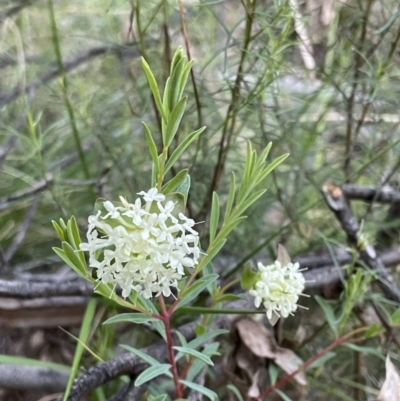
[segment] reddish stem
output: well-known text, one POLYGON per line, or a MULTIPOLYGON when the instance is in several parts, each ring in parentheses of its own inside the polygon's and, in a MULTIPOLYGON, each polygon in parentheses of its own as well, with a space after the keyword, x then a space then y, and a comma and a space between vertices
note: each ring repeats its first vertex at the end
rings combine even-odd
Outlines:
POLYGON ((176 398, 183 398, 183 387, 179 381, 179 376, 173 347, 174 347, 173 339, 172 334, 170 323, 170 318, 171 314, 167 311, 163 297, 162 293, 159 297, 159 301, 161 309, 162 319, 165 328, 168 354, 170 363, 171 362, 173 379, 176 390, 176 398))
POLYGON ((276 385, 271 386, 264 391, 257 397, 250 399, 253 401, 260 400, 262 399, 274 391, 280 388, 285 384, 292 379, 299 373, 306 370, 309 366, 326 354, 333 349, 342 344, 346 342, 349 336, 345 334, 345 336, 337 338, 336 340, 323 350, 309 359, 298 369, 290 374, 285 376, 281 379, 274 384, 276 385))

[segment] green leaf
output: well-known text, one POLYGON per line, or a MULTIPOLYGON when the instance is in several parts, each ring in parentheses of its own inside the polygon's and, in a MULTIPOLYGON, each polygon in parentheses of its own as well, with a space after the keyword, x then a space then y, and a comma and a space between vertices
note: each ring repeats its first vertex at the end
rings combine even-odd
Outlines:
POLYGON ((382 360, 385 361, 385 357, 378 349, 374 347, 362 346, 356 344, 348 343, 344 343, 343 346, 351 349, 359 353, 365 354, 368 355, 368 354, 376 356, 382 360))
POLYGON ((79 341, 76 348, 71 369, 71 373, 69 379, 65 392, 64 391, 63 401, 67 400, 75 378, 78 373, 80 363, 84 348, 83 345, 87 342, 91 328, 93 319, 95 314, 97 302, 96 298, 91 298, 86 308, 81 327, 79 335, 79 341))
POLYGON ((165 114, 165 118, 162 119, 162 133, 163 145, 165 145, 166 141, 165 139, 166 125, 168 122, 170 114, 169 98, 170 86, 170 77, 168 77, 165 85, 163 99, 163 106, 165 114))
POLYGON ((261 174, 258 175, 256 182, 256 184, 258 184, 265 178, 280 164, 290 155, 288 154, 283 154, 274 160, 263 170, 262 170, 261 174))
POLYGON ((230 384, 225 387, 228 389, 235 395, 238 400, 239 401, 244 401, 242 396, 240 392, 237 387, 231 384, 230 384))
POLYGON ((59 221, 61 223, 59 224, 64 233, 66 233, 67 229, 67 227, 63 219, 61 217, 59 221))
POLYGON ((173 57, 171 61, 170 71, 170 75, 172 75, 174 70, 175 69, 177 64, 184 58, 183 50, 181 46, 179 46, 174 53, 173 57))
POLYGON ((206 127, 205 126, 195 131, 190 133, 177 147, 173 152, 167 162, 165 168, 165 173, 168 172, 177 160, 190 144, 204 131, 206 127))
POLYGON ((223 236, 225 239, 233 229, 244 220, 247 219, 247 216, 242 216, 227 222, 229 223, 223 226, 218 234, 219 236, 223 236))
MULTIPOLYGON (((203 277, 204 277, 215 274, 215 270, 213 265, 211 262, 206 265, 205 266, 202 270, 203 277)), ((212 281, 207 287, 208 291, 212 297, 215 293, 217 289, 217 285, 216 281, 212 281)))
POLYGON ((214 366, 214 364, 210 358, 208 356, 204 355, 200 352, 191 348, 184 347, 178 346, 174 346, 173 348, 180 352, 176 355, 176 360, 179 360, 182 355, 185 354, 192 356, 204 362, 209 365, 214 366))
POLYGON ((400 308, 398 308, 393 314, 390 319, 390 320, 392 324, 396 324, 400 323, 400 308))
POLYGON ((219 220, 219 215, 220 209, 219 202, 219 198, 216 192, 213 192, 212 201, 211 213, 210 222, 210 244, 214 239, 217 231, 219 220))
POLYGON ((310 365, 309 365, 307 369, 319 368, 320 367, 324 365, 325 365, 326 362, 336 356, 336 353, 334 352, 329 352, 319 358, 310 365))
POLYGON ((204 387, 200 385, 187 380, 180 380, 180 384, 181 383, 190 388, 194 390, 199 392, 204 395, 208 398, 213 401, 216 400, 218 400, 218 397, 216 393, 211 390, 204 387))
POLYGON ((212 247, 207 250, 207 254, 201 261, 201 262, 196 269, 197 273, 199 271, 212 261, 212 260, 218 253, 226 243, 226 239, 223 239, 214 244, 212 244, 212 247))
POLYGON ((375 337, 376 335, 384 333, 385 329, 380 324, 376 323, 373 323, 364 334, 364 337, 365 339, 375 337))
POLYGON ((171 365, 169 364, 160 364, 158 365, 152 366, 147 369, 140 374, 136 379, 134 384, 135 386, 139 386, 161 375, 165 374, 170 371, 171 365))
POLYGON ((160 166, 159 165, 158 151, 150 130, 146 123, 142 122, 144 129, 147 143, 155 169, 155 173, 158 174, 160 166))
POLYGON ((184 200, 185 204, 186 205, 191 185, 191 179, 189 173, 182 182, 176 189, 176 193, 177 192, 184 195, 185 201, 184 200))
POLYGON ((240 201, 240 206, 237 206, 236 210, 235 211, 235 215, 241 216, 252 204, 266 192, 266 189, 262 189, 257 191, 250 196, 245 199, 247 200, 238 200, 238 204, 240 201))
POLYGON ((160 362, 154 358, 147 354, 143 352, 128 345, 119 345, 123 348, 137 356, 145 362, 149 364, 151 366, 159 366, 160 364, 160 362))
POLYGON ((47 361, 39 360, 17 356, 0 354, 0 364, 11 364, 27 366, 34 366, 52 369, 63 370, 61 371, 71 372, 71 367, 57 363, 47 361))
POLYGON ((163 186, 162 191, 163 194, 167 194, 171 192, 181 192, 177 189, 181 183, 185 180, 188 174, 188 169, 183 169, 177 174, 169 181, 163 186))
POLYGON ((70 244, 75 250, 79 249, 79 246, 81 242, 76 220, 74 216, 72 216, 67 222, 67 235, 68 241, 70 244))
POLYGON ((61 242, 65 241, 65 236, 64 232, 58 224, 53 220, 52 219, 52 224, 61 242))
POLYGON ((224 223, 227 222, 228 219, 230 215, 232 208, 235 195, 236 188, 235 175, 232 171, 231 177, 229 191, 228 197, 226 205, 225 212, 224 223))
POLYGON ((79 253, 83 253, 82 251, 78 251, 74 250, 70 244, 68 242, 64 241, 63 243, 62 241, 62 247, 65 253, 68 258, 82 273, 85 277, 87 274, 87 268, 86 261, 82 261, 82 260, 78 255, 79 253))
POLYGON ((223 329, 218 329, 208 332, 207 332, 198 337, 191 341, 187 344, 187 347, 193 348, 197 348, 198 347, 212 338, 216 337, 220 335, 229 333, 229 330, 223 329))
POLYGON ((265 310, 234 309, 222 308, 199 307, 193 306, 183 306, 179 312, 182 313, 194 315, 195 314, 223 314, 242 315, 261 314, 265 314, 265 310))
POLYGON ((148 81, 149 85, 154 97, 158 110, 160 113, 163 119, 166 120, 166 116, 163 107, 160 94, 156 80, 148 64, 144 58, 142 57, 141 59, 142 63, 142 67, 144 71, 148 81))
POLYGON ((316 295, 315 298, 323 310, 327 321, 330 327, 334 333, 337 338, 338 335, 338 321, 336 320, 334 312, 332 307, 326 300, 321 297, 316 295))
POLYGON ((165 401, 167 399, 167 395, 166 394, 163 394, 159 395, 156 397, 152 397, 154 398, 150 401, 165 401))
POLYGON ((77 252, 76 253, 80 259, 83 265, 87 268, 85 259, 84 252, 80 250, 81 239, 80 236, 78 226, 76 220, 74 216, 73 216, 68 220, 67 225, 67 234, 70 243, 77 252))
POLYGON ((63 249, 56 247, 52 247, 53 251, 69 266, 80 276, 87 279, 87 272, 83 273, 80 269, 80 268, 75 265, 68 257, 63 249))
MULTIPOLYGON (((203 361, 196 359, 193 363, 188 373, 187 378, 190 381, 194 380, 198 374, 203 369, 206 364, 203 361)), ((211 357, 215 355, 219 355, 218 350, 219 346, 219 342, 215 342, 208 345, 203 349, 202 353, 207 356, 211 357)))
POLYGON ((216 304, 224 302, 226 302, 238 300, 245 300, 247 299, 245 295, 243 294, 238 295, 234 294, 223 294, 222 296, 218 297, 215 301, 216 304))
POLYGON ((143 313, 124 313, 116 315, 110 318, 104 322, 103 321, 103 325, 119 323, 124 322, 134 323, 137 324, 148 323, 157 321, 161 321, 160 320, 154 317, 142 314, 143 313))
POLYGON ((259 277, 259 273, 253 271, 250 264, 248 264, 250 263, 246 264, 243 270, 241 277, 241 286, 244 290, 248 290, 254 287, 255 284, 259 277))
MULTIPOLYGON (((148 299, 143 298, 143 296, 139 294, 138 293, 137 300, 137 305, 148 311, 152 314, 159 314, 158 310, 156 308, 152 302, 148 299)), ((164 340, 166 340, 166 336, 164 324, 160 321, 156 321, 152 323, 155 329, 157 330, 164 340)))
POLYGON ((181 92, 180 84, 186 61, 185 57, 181 56, 183 57, 174 65, 172 69, 170 78, 169 97, 168 102, 170 110, 180 101, 179 95, 181 92))
POLYGON ((217 274, 213 274, 199 279, 181 294, 181 298, 175 309, 176 310, 185 305, 186 305, 196 298, 209 284, 217 280, 218 276, 217 274))
POLYGON ((169 147, 171 144, 180 124, 186 107, 187 97, 184 97, 178 102, 172 111, 170 115, 169 119, 167 123, 165 135, 165 141, 164 146, 169 147))
POLYGON ((179 99, 182 97, 184 89, 185 89, 187 82, 188 77, 190 73, 192 66, 194 62, 195 61, 191 60, 186 65, 181 75, 181 77, 179 85, 179 90, 177 98, 179 99))

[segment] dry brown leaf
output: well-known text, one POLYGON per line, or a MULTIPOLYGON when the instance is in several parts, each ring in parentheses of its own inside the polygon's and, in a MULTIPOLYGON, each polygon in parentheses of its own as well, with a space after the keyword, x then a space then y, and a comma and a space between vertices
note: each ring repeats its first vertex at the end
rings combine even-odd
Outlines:
POLYGON ((244 343, 256 356, 274 359, 275 353, 276 344, 275 340, 269 330, 266 329, 264 325, 249 318, 244 318, 239 320, 236 324, 240 337, 244 343))
POLYGON ((386 362, 386 378, 384 382, 378 397, 378 401, 400 401, 400 376, 396 368, 391 361, 389 355, 387 355, 386 362))
MULTIPOLYGON (((254 355, 265 358, 271 359, 283 370, 288 374, 290 374, 297 370, 304 362, 290 349, 279 347, 270 331, 261 323, 249 318, 244 318, 239 320, 236 324, 240 337, 244 343, 254 355)), ((294 378, 300 385, 307 385, 306 377, 304 372, 299 372, 294 378)))
MULTIPOLYGON (((275 354, 275 363, 283 370, 288 374, 292 373, 299 369, 299 368, 303 363, 302 359, 297 356, 292 350, 285 348, 278 348, 275 354)), ((305 386, 307 383, 306 377, 304 371, 300 371, 294 378, 298 383, 305 386)))

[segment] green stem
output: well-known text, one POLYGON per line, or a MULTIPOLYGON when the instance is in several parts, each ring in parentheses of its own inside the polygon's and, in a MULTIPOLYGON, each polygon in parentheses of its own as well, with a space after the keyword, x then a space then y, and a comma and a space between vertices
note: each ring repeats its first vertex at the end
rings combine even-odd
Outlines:
POLYGON ((162 155, 162 159, 160 165, 159 171, 157 179, 157 188, 160 193, 161 191, 164 178, 164 172, 166 163, 168 156, 168 147, 164 146, 163 149, 162 155))
POLYGON ((57 62, 61 79, 61 87, 64 99, 64 101, 68 114, 74 139, 76 147, 82 166, 85 178, 89 180, 90 176, 82 146, 79 134, 77 127, 73 108, 71 103, 68 97, 68 88, 65 69, 62 58, 55 17, 53 4, 53 0, 48 0, 48 5, 50 16, 51 27, 52 33, 52 39, 57 62))

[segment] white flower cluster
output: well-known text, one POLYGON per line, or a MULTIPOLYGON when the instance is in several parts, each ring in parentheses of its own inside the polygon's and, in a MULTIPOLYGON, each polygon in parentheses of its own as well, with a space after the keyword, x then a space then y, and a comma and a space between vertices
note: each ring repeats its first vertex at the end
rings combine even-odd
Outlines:
POLYGON ((125 299, 133 291, 140 293, 145 298, 151 298, 153 294, 168 296, 172 293, 170 287, 177 287, 177 283, 184 275, 184 267, 193 268, 198 262, 200 252, 198 234, 193 228, 195 222, 180 212, 176 218, 172 213, 176 205, 173 201, 169 200, 155 188, 151 188, 147 193, 143 191, 137 194, 142 196, 143 200, 139 198, 132 204, 121 198, 122 206, 116 206, 110 201, 104 201, 104 207, 108 213, 102 216, 100 211, 89 217, 89 226, 87 234, 88 243, 81 243, 81 249, 90 253, 89 265, 97 270, 97 279, 103 283, 108 284, 119 285, 122 290, 122 295, 125 299))
POLYGON ((279 316, 286 318, 297 309, 297 301, 305 286, 305 280, 302 274, 299 270, 299 263, 289 263, 283 266, 278 260, 273 264, 265 266, 259 261, 258 266, 260 273, 260 278, 255 284, 254 288, 249 291, 250 295, 255 296, 255 306, 259 307, 262 302, 266 310, 267 317, 271 320, 273 312, 279 316))

